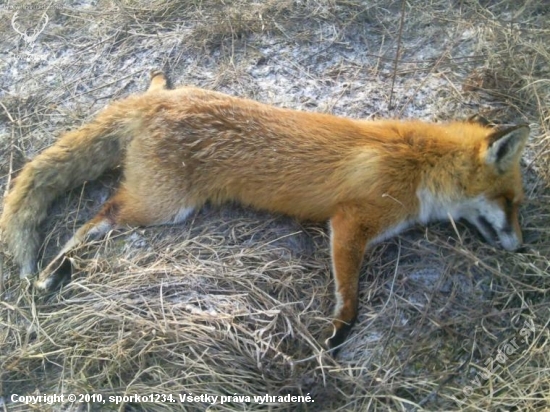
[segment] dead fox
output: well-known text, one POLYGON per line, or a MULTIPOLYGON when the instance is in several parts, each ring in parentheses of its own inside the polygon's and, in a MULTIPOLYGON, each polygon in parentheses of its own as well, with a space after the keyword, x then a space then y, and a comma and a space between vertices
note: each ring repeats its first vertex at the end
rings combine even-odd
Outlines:
POLYGON ((285 109, 192 87, 168 90, 166 76, 157 71, 147 92, 112 103, 90 123, 67 133, 23 168, 6 197, 0 223, 4 238, 24 276, 34 274, 40 239, 37 228, 47 216, 48 207, 55 198, 70 188, 96 178, 106 170, 122 163, 124 172, 122 185, 95 217, 80 228, 55 258, 38 276, 34 286, 44 290, 53 289, 59 281, 57 271, 67 252, 81 243, 121 226, 146 226, 179 223, 207 202, 218 204, 235 201, 247 206, 314 221, 329 221, 331 250, 336 300, 333 323, 334 332, 328 340, 329 347, 337 346, 344 340, 357 315, 359 270, 366 249, 414 224, 444 219, 467 219, 491 243, 512 251, 520 246, 522 239, 517 210, 523 198, 520 158, 529 134, 527 125, 492 128, 480 117, 444 124, 390 120, 366 121, 285 109))

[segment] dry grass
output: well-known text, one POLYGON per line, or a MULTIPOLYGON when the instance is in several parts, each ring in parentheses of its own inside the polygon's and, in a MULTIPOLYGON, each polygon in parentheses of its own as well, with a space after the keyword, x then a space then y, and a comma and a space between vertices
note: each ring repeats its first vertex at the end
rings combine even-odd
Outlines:
MULTIPOLYGON (((17 277, 16 268, 5 258, 0 279, 0 410, 208 410, 541 411, 550 403, 549 297, 550 239, 550 52, 549 8, 540 2, 431 1, 406 3, 402 40, 398 40, 401 2, 348 0, 274 1, 124 1, 99 1, 88 7, 48 9, 49 23, 32 45, 14 31, 10 22, 15 9, 0 8, 0 42, 4 57, 0 65, 0 167, 3 185, 33 155, 51 144, 60 131, 83 122, 109 101, 145 89, 149 68, 167 68, 175 82, 194 84, 289 107, 337 113, 354 117, 399 116, 444 119, 480 111, 501 121, 529 121, 533 131, 524 166, 528 199, 522 214, 527 251, 516 254, 493 250, 460 224, 456 233, 448 224, 410 231, 375 248, 363 266, 360 319, 340 356, 334 360, 318 342, 333 304, 326 229, 232 206, 202 210, 184 225, 113 234, 108 240, 87 246, 73 263, 78 269, 71 284, 55 295, 39 296, 17 277), (45 394, 100 394, 105 397, 137 394, 282 395, 311 395, 315 403, 258 405, 254 403, 162 403, 21 405, 7 402, 12 395, 45 394), (391 81, 395 81, 391 108, 389 102, 391 81), (402 55, 394 66, 398 42, 402 55)), ((117 181, 116 174, 73 191, 55 205, 46 228, 45 259, 100 205, 117 181)), ((44 11, 18 8, 19 24, 29 30, 36 26, 44 11)))

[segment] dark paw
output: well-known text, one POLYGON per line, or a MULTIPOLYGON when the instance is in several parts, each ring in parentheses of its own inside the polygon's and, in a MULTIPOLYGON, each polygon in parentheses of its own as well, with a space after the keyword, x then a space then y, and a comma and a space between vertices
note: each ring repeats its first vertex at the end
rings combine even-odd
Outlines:
POLYGON ((327 343, 328 348, 333 356, 336 357, 341 348, 341 346, 347 338, 355 322, 355 319, 349 323, 339 323, 339 325, 334 327, 336 328, 333 333, 331 337, 326 340, 326 345, 327 343))
POLYGON ((169 75, 168 70, 154 69, 150 71, 150 76, 151 82, 155 77, 160 76, 162 80, 158 80, 160 81, 164 80, 164 84, 162 88, 170 90, 175 88, 174 87, 174 86, 169 75))
POLYGON ((72 267, 70 259, 64 256, 55 266, 54 262, 50 263, 44 271, 40 273, 39 277, 34 283, 35 288, 46 292, 50 292, 56 290, 62 285, 70 282, 72 275, 72 267))

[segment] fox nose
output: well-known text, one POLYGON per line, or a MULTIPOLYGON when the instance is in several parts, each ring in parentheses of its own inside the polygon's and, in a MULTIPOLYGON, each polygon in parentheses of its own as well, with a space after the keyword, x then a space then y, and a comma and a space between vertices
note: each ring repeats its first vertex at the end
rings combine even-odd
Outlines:
POLYGON ((498 242, 503 249, 510 251, 517 251, 521 246, 521 240, 517 238, 514 234, 508 234, 506 233, 499 236, 499 240, 498 242))

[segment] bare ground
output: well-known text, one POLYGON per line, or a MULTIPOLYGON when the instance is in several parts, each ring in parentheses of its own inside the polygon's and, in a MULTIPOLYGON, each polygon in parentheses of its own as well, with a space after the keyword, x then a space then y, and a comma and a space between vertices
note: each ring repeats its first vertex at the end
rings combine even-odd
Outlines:
MULTIPOLYGON (((328 324, 333 302, 326 228, 234 206, 203 209, 183 225, 113 233, 107 240, 84 247, 72 283, 50 296, 37 296, 27 281, 20 281, 8 255, 4 256, 0 281, 0 409, 9 410, 194 410, 543 411, 550 402, 549 299, 550 237, 550 52, 550 8, 541 2, 491 1, 280 1, 104 1, 84 0, 72 3, 6 2, 0 3, 0 182, 4 188, 26 161, 51 144, 61 132, 85 122, 110 101, 146 89, 149 69, 164 68, 176 84, 192 84, 281 106, 357 117, 412 117, 435 121, 464 117, 479 112, 499 122, 529 122, 533 132, 523 164, 527 195, 521 218, 527 247, 523 253, 500 252, 484 244, 468 226, 444 224, 414 229, 373 249, 367 256, 362 271, 360 317, 347 344, 336 359, 327 354, 318 338, 328 324), (177 402, 99 402, 26 405, 12 401, 12 395, 63 394, 110 396, 172 394, 177 402), (179 394, 223 396, 309 395, 314 402, 261 404, 236 398, 220 401, 179 402, 179 394)), ((73 191, 55 203, 45 229, 45 261, 106 199, 120 176, 115 172, 73 191)))

